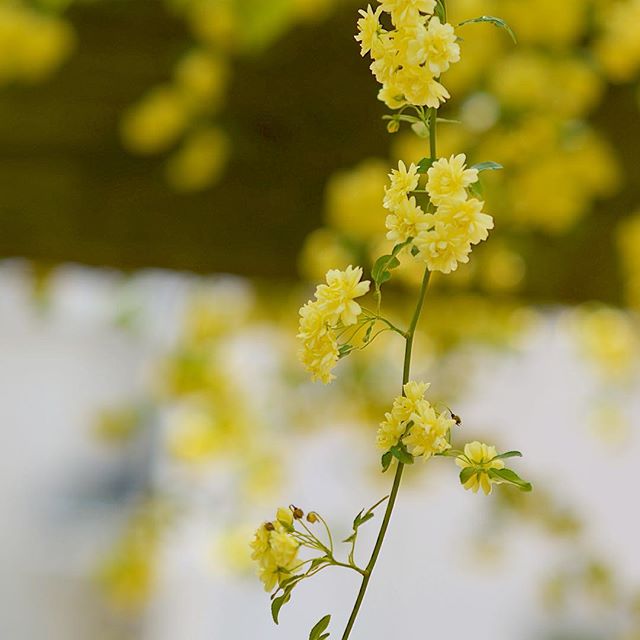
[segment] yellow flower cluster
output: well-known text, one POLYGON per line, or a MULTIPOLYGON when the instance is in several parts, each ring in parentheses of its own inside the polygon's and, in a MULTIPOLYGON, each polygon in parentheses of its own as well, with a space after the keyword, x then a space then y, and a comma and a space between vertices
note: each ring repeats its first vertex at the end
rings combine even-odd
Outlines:
POLYGON ((367 293, 370 285, 369 281, 361 281, 362 268, 349 266, 344 270, 330 269, 326 275, 326 284, 321 284, 316 288, 315 299, 307 302, 300 310, 299 330, 297 337, 303 342, 299 352, 299 359, 312 375, 313 380, 321 380, 324 384, 329 382, 336 377, 330 372, 339 359, 339 352, 336 329, 340 326, 345 327, 355 325, 361 312, 361 307, 354 299, 367 293))
POLYGON ((404 385, 404 395, 395 398, 391 412, 385 413, 385 420, 381 422, 378 430, 376 442, 380 449, 386 451, 397 445, 402 441, 413 456, 422 456, 425 460, 437 453, 441 453, 450 448, 449 437, 450 430, 455 423, 453 419, 445 413, 438 414, 433 407, 423 396, 429 387, 428 383, 411 381, 404 385))
POLYGON ((497 455, 495 447, 476 441, 464 445, 464 454, 456 457, 456 464, 463 469, 473 467, 474 471, 463 485, 465 489, 471 490, 475 493, 481 488, 486 496, 491 493, 493 480, 488 473, 490 469, 503 469, 505 465, 501 459, 495 459, 497 455))
POLYGON ((602 35, 596 43, 595 50, 599 60, 607 73, 614 81, 625 82, 634 78, 640 68, 640 39, 637 26, 640 25, 640 0, 626 0, 617 3, 610 7, 602 8, 600 21, 603 29, 602 35))
POLYGON ((412 163, 408 169, 401 160, 398 168, 390 174, 391 185, 385 189, 384 207, 391 211, 386 220, 387 238, 397 243, 413 238, 415 245, 419 250, 419 257, 426 262, 430 270, 448 273, 456 270, 459 263, 467 263, 472 246, 486 239, 488 235, 488 230, 493 228, 493 218, 482 211, 484 203, 480 200, 468 197, 467 189, 478 180, 478 171, 474 168, 466 168, 466 155, 460 154, 438 160, 429 168, 426 188, 431 204, 435 207, 433 212, 425 213, 410 193, 417 189, 419 178, 417 166, 412 163))
POLYGON ((451 64, 460 61, 460 50, 453 26, 440 21, 439 17, 433 15, 436 7, 436 0, 382 0, 375 12, 369 4, 366 11, 361 10, 356 40, 360 42, 362 55, 370 54, 372 59, 371 70, 382 87, 378 96, 388 107, 395 109, 407 104, 437 108, 450 97, 446 89, 439 81, 440 75, 448 70, 451 64), (379 20, 383 12, 389 14, 393 29, 389 30, 383 28, 379 20))
POLYGON ((282 580, 289 576, 298 563, 298 555, 299 543, 291 534, 293 530, 293 512, 289 509, 282 507, 277 510, 276 520, 262 524, 256 531, 250 546, 252 550, 251 558, 258 563, 258 576, 264 585, 265 591, 270 591, 282 580))

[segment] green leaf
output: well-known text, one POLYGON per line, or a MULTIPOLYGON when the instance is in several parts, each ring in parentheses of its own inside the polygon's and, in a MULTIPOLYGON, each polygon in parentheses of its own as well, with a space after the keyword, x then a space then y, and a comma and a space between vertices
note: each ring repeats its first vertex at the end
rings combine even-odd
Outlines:
POLYGON ((411 248, 411 253, 413 257, 416 257, 419 253, 420 252, 418 248, 414 245, 411 248))
POLYGON ((503 19, 492 16, 483 15, 478 17, 466 20, 458 24, 458 26, 462 26, 466 24, 475 23, 490 23, 494 25, 507 31, 515 44, 517 41, 515 34, 511 28, 503 19))
POLYGON ((378 284, 382 284, 391 278, 390 270, 391 270, 399 266, 400 262, 393 254, 387 254, 378 258, 374 264, 372 271, 372 279, 378 284))
POLYGON ((446 124, 461 124, 462 122, 461 120, 446 118, 441 117, 437 117, 435 122, 446 124))
POLYGON ((363 341, 366 345, 368 343, 371 337, 372 331, 374 326, 374 322, 371 322, 368 327, 363 338, 363 341))
POLYGON ((379 257, 374 264, 371 273, 373 279, 378 289, 382 284, 391 278, 391 270, 398 267, 401 264, 396 256, 406 245, 410 243, 410 239, 394 246, 391 253, 379 257))
POLYGON ((291 595, 291 590, 286 590, 284 594, 274 599, 271 605, 271 609, 272 617, 275 623, 278 624, 278 618, 280 610, 290 599, 291 595))
POLYGON ((505 168, 501 164, 491 161, 487 161, 474 164, 469 168, 475 169, 480 172, 487 170, 499 170, 505 168))
POLYGON ((489 472, 490 477, 494 479, 499 479, 519 487, 523 491, 527 492, 532 490, 532 486, 531 483, 525 481, 518 476, 514 471, 504 468, 506 469, 490 469, 489 472))
POLYGON ((328 614, 319 620, 314 626, 311 631, 309 636, 309 640, 319 640, 322 638, 326 638, 330 634, 323 635, 323 633, 327 628, 329 624, 332 616, 328 614))
POLYGON ((418 174, 426 174, 428 170, 436 160, 432 158, 426 157, 419 161, 418 165, 418 174))
POLYGON ((477 471, 475 467, 470 466, 462 469, 459 475, 460 482, 463 486, 477 471))
POLYGON ((443 0, 438 0, 435 9, 435 13, 442 23, 445 23, 447 20, 446 12, 446 8, 443 0))
POLYGON ((515 451, 510 451, 497 455, 493 458, 493 460, 500 459, 505 459, 515 457, 522 457, 522 453, 514 450, 515 451))
POLYGON ((472 183, 468 188, 472 195, 478 198, 482 199, 484 195, 484 191, 481 182, 475 182, 477 183, 472 183))
POLYGON ((393 458, 393 453, 392 455, 391 451, 388 451, 382 455, 381 459, 382 471, 385 472, 387 471, 391 463, 393 458))
POLYGON ((342 358, 346 356, 353 350, 353 346, 349 344, 344 344, 339 346, 338 351, 339 358, 342 358))
POLYGON ((414 458, 408 451, 405 445, 401 443, 391 448, 390 451, 394 457, 404 464, 413 464, 414 458))

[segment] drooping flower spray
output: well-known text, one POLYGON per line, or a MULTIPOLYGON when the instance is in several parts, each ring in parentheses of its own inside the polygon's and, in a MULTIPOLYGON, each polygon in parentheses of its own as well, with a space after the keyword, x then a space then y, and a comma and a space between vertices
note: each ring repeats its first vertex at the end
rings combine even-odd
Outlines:
MULTIPOLYGON (((265 589, 272 592, 272 613, 275 623, 297 584, 328 567, 337 566, 356 571, 361 577, 361 584, 341 638, 347 640, 354 626, 386 534, 406 466, 418 458, 451 457, 461 469, 458 477, 464 488, 491 494, 493 484, 508 483, 528 492, 532 487, 504 464, 506 459, 522 455, 515 450, 499 454, 493 446, 474 441, 456 449, 451 438, 461 419, 449 410, 439 410, 425 397, 430 384, 410 379, 413 343, 432 272, 451 273, 462 263, 468 262, 473 246, 487 239, 494 222, 480 198, 479 175, 482 170, 501 168, 490 160, 467 168, 465 154, 440 159, 437 154, 438 108, 450 98, 441 76, 461 58, 456 28, 447 22, 446 0, 379 0, 378 7, 360 11, 357 39, 363 56, 371 56, 371 70, 381 86, 378 97, 394 112, 386 117, 388 130, 393 133, 404 123, 429 140, 428 155, 416 164, 401 163, 391 171, 382 204, 389 214, 381 221, 393 246, 391 252, 377 258, 371 269, 371 280, 363 280, 363 268, 350 266, 343 270, 328 270, 326 282, 317 286, 314 298, 301 307, 299 325, 300 361, 315 379, 327 384, 335 377, 332 372, 340 359, 367 346, 382 331, 396 332, 405 342, 401 391, 379 425, 376 441, 381 453, 382 472, 396 465, 391 493, 355 517, 344 560, 337 559, 330 527, 316 511, 306 514, 299 507, 279 508, 274 520, 260 525, 251 545, 265 589), (409 326, 405 329, 396 326, 382 314, 382 290, 403 258, 424 263, 424 274, 409 326), (365 568, 354 561, 359 528, 374 517, 375 509, 387 503, 374 547, 365 568), (373 288, 375 309, 367 309, 358 300, 373 288), (300 558, 301 549, 309 556, 300 558)), ((328 639, 331 615, 323 616, 310 631, 310 640, 328 639)), ((483 16, 460 23, 488 22, 513 32, 499 17, 483 16)))

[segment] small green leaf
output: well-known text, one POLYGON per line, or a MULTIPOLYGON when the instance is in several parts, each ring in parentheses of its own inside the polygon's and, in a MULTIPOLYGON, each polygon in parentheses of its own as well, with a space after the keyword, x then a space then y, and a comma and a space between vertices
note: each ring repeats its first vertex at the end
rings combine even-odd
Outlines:
POLYGON ((436 160, 432 158, 426 157, 419 161, 418 165, 418 173, 422 174, 426 174, 428 170, 433 164, 436 160))
POLYGON ((291 595, 291 591, 285 591, 284 594, 274 599, 271 605, 271 609, 272 617, 275 623, 278 624, 278 618, 280 610, 290 599, 291 595))
POLYGON ((411 253, 413 257, 416 257, 419 253, 420 252, 418 248, 414 245, 411 248, 411 253))
POLYGON ((311 563, 310 565, 310 569, 312 569, 316 568, 325 563, 328 562, 328 558, 325 556, 321 556, 323 557, 314 558, 311 563))
POLYGON ((437 117, 435 122, 446 124, 461 124, 462 122, 461 120, 451 119, 449 118, 437 117))
POLYGON ((401 443, 391 448, 390 451, 394 457, 404 464, 413 464, 414 458, 407 450, 405 445, 401 443))
POLYGON ((357 535, 355 532, 343 540, 341 541, 344 543, 350 543, 354 542, 357 536, 357 535))
POLYGON ((372 279, 378 284, 382 284, 391 278, 390 270, 396 268, 400 263, 396 256, 392 254, 387 254, 378 258, 374 264, 372 271, 372 279))
POLYGON ((517 41, 515 34, 511 28, 503 19, 492 16, 483 15, 478 17, 466 20, 458 24, 458 26, 462 26, 466 24, 475 23, 490 23, 494 25, 507 31, 515 44, 517 41))
POLYGON ((438 0, 435 9, 435 13, 442 23, 444 23, 447 21, 446 12, 446 8, 443 0, 438 0))
POLYGON ((374 326, 374 322, 371 322, 368 327, 363 338, 363 341, 366 345, 368 343, 371 337, 372 331, 374 326))
POLYGON ((477 471, 475 467, 470 466, 462 469, 459 475, 460 482, 463 486, 477 471))
POLYGON ((491 161, 487 161, 474 164, 469 168, 475 169, 480 172, 487 170, 499 170, 505 168, 501 164, 491 161))
POLYGON ((518 451, 512 450, 514 451, 509 451, 495 456, 492 460, 501 459, 505 459, 515 457, 522 457, 522 453, 518 451))
POLYGON ((484 192, 481 182, 475 182, 477 183, 472 183, 468 188, 472 195, 478 198, 483 198, 484 192))
POLYGON ((323 635, 329 624, 332 616, 328 614, 319 620, 314 626, 311 631, 309 636, 309 640, 319 640, 322 638, 326 638, 330 634, 323 635))
POLYGON ((381 459, 382 471, 385 472, 387 471, 392 461, 393 457, 392 451, 388 451, 382 455, 381 459))
POLYGON ((339 358, 342 358, 346 356, 353 350, 353 346, 349 344, 344 344, 339 346, 338 351, 339 358))
POLYGON ((502 480, 519 487, 523 491, 527 492, 532 490, 532 486, 531 483, 525 481, 518 476, 514 471, 504 468, 506 469, 489 469, 490 478, 502 480))

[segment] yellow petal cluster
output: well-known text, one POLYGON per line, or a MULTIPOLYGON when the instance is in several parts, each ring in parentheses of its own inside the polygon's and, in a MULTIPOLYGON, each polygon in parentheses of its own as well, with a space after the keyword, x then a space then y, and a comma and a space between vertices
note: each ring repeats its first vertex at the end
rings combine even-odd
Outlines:
POLYGON ((369 4, 366 11, 361 10, 356 40, 360 42, 362 55, 370 54, 372 61, 370 69, 382 87, 378 96, 389 108, 396 109, 406 104, 410 104, 437 108, 450 97, 446 89, 439 81, 440 75, 449 69, 450 65, 460 60, 460 51, 453 25, 442 23, 438 17, 433 15, 436 5, 435 0, 382 0, 375 12, 369 4), (389 14, 393 29, 387 30, 380 25, 380 18, 383 12, 389 14))
POLYGON ((297 337, 303 342, 298 354, 301 362, 312 375, 313 380, 320 380, 324 383, 330 382, 334 377, 331 372, 340 357, 335 329, 340 326, 347 327, 357 323, 362 308, 354 299, 367 293, 370 285, 369 281, 361 281, 363 272, 361 267, 354 267, 350 265, 345 270, 331 269, 326 273, 326 283, 318 286, 315 293, 315 300, 308 301, 300 310, 299 330, 297 337))
POLYGON ((467 481, 463 485, 465 489, 471 490, 475 493, 481 488, 485 495, 491 494, 493 480, 489 476, 488 471, 491 469, 503 469, 505 465, 503 461, 499 459, 494 459, 497 454, 495 447, 475 441, 465 445, 464 450, 464 455, 456 457, 456 464, 462 469, 472 467, 476 470, 467 481))
POLYGON ((262 524, 256 531, 250 546, 252 551, 251 558, 258 563, 258 576, 264 585, 265 591, 270 591, 282 580, 289 576, 298 563, 298 556, 299 542, 291 535, 292 529, 293 517, 290 509, 279 508, 275 520, 271 522, 262 524))
POLYGON ((377 435, 376 444, 382 450, 387 451, 402 440, 411 454, 427 459, 434 454, 441 453, 450 447, 448 435, 455 422, 447 413, 437 413, 434 408, 423 396, 430 385, 422 382, 409 381, 404 387, 404 395, 395 398, 391 412, 385 413, 385 420, 380 424, 377 435))
POLYGON ((472 246, 488 238, 488 230, 493 228, 493 218, 482 211, 484 204, 480 199, 468 198, 467 188, 478 180, 478 172, 475 168, 466 169, 466 156, 461 154, 437 160, 427 171, 428 180, 425 188, 431 201, 435 206, 435 212, 429 217, 430 225, 422 227, 414 242, 420 253, 420 257, 424 260, 431 271, 438 271, 446 274, 456 270, 459 263, 467 263, 472 246))

